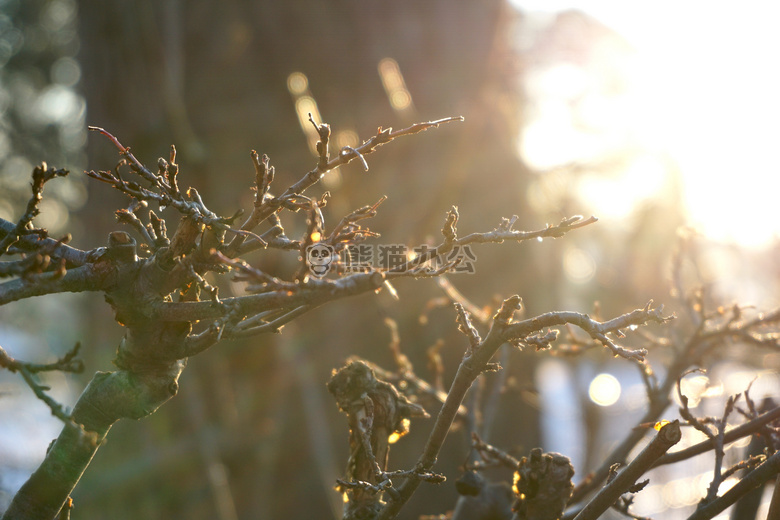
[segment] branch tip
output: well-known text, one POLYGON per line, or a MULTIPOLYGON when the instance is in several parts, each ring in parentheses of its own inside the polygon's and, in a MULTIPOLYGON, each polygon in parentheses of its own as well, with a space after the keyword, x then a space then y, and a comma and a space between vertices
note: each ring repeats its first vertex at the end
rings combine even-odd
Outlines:
POLYGON ((504 300, 498 312, 493 317, 494 322, 502 324, 509 324, 514 316, 514 312, 520 310, 522 306, 522 298, 518 295, 514 295, 504 300))

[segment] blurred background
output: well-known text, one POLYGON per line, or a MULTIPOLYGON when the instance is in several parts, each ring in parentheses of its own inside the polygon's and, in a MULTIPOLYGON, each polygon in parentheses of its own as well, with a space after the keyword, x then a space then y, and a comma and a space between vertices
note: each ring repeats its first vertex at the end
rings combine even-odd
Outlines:
MULTIPOLYGON (((772 25, 780 9, 758 1, 736 4, 654 2, 643 6, 613 1, 381 1, 152 0, 1 0, 0 5, 0 217, 16 221, 28 199, 30 171, 41 159, 72 174, 48 184, 38 223, 56 237, 71 232, 76 248, 99 247, 117 225, 109 215, 127 203, 123 196, 85 178, 82 170, 113 168, 118 154, 106 140, 86 132, 86 124, 106 127, 148 165, 177 145, 182 184, 196 186, 210 208, 223 215, 251 207, 252 148, 269 155, 276 170, 276 193, 316 165, 307 113, 332 126, 335 144, 354 146, 383 128, 462 114, 466 120, 396 142, 368 157, 370 172, 353 163, 327 175, 311 194, 332 191, 325 226, 356 208, 389 197, 369 227, 383 235, 372 244, 435 244, 448 208, 460 207, 459 233, 492 230, 502 217, 519 216, 517 229, 534 230, 573 214, 596 215, 601 220, 560 240, 476 247, 476 273, 449 279, 474 304, 488 309, 515 292, 523 297, 526 315, 565 309, 613 316, 655 301, 676 310, 670 282, 670 261, 684 238, 683 275, 687 289, 704 284, 714 305, 737 302, 767 311, 779 305, 776 204, 780 175, 774 155, 780 136, 780 79, 773 65, 780 36, 772 25)), ((346 421, 324 388, 331 372, 353 354, 394 369, 386 317, 397 322, 402 348, 421 377, 434 379, 428 365, 430 347, 438 344, 448 384, 466 346, 449 307, 436 305, 443 294, 433 279, 398 282, 398 302, 384 292, 326 306, 285 327, 283 334, 223 344, 190 361, 177 397, 145 421, 117 423, 74 494, 76 518, 304 519, 340 517, 341 498, 332 487, 345 470, 348 451, 346 421)), ((488 441, 518 456, 537 446, 573 457, 578 479, 597 466, 624 429, 638 420, 646 403, 639 373, 598 350, 572 360, 543 353, 508 351, 488 441)), ((0 343, 13 355, 32 362, 56 357, 81 340, 87 371, 78 378, 50 375, 54 397, 71 406, 95 370, 109 370, 121 331, 100 296, 57 295, 0 308, 0 343)), ((39 461, 61 426, 12 373, 0 372, 0 511, 39 461)), ((736 348, 722 353, 688 391, 700 399, 698 414, 720 414, 723 398, 753 384, 752 397, 778 396, 780 354, 736 348)), ((636 500, 635 514, 686 518, 710 481, 712 459, 700 456, 689 464, 661 470, 636 500)), ((404 518, 444 513, 455 505, 454 481, 469 451, 464 429, 450 436, 436 468, 449 476, 446 485, 421 488, 404 511, 404 518)), ((391 468, 412 467, 430 428, 419 420, 391 452, 391 468)), ((290 276, 297 266, 295 256, 263 253, 247 260, 274 275, 290 276)), ((283 222, 291 238, 303 232, 304 221, 289 214, 283 222)), ((669 351, 650 354, 657 371, 668 361, 669 351)), ((686 431, 685 444, 699 442, 698 434, 686 431)), ((738 461, 744 443, 729 456, 738 461)))

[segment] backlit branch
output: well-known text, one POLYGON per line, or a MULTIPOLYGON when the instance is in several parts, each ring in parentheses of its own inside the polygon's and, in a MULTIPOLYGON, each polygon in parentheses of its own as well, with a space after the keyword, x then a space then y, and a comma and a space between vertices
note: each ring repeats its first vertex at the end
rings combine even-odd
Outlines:
MULTIPOLYGON (((254 176, 254 200, 251 214, 236 228, 239 212, 225 218, 211 211, 196 188, 183 189, 174 146, 167 157, 158 159, 156 172, 144 165, 129 149, 104 128, 89 127, 109 139, 121 157, 114 169, 88 172, 87 176, 107 184, 130 197, 130 206, 115 213, 120 223, 131 226, 141 243, 124 231, 111 231, 106 247, 84 252, 47 238, 44 231, 31 228, 45 180, 65 173, 42 166, 34 171, 33 196, 24 215, 16 225, 0 220, 0 253, 24 253, 22 260, 0 264, 0 273, 19 277, 0 285, 0 304, 34 296, 69 291, 102 291, 125 335, 117 348, 114 371, 97 373, 74 407, 72 418, 101 441, 116 420, 146 417, 175 395, 186 359, 225 339, 279 332, 283 326, 325 303, 386 288, 393 294, 390 277, 435 277, 459 268, 463 259, 446 257, 457 248, 473 244, 555 238, 595 222, 595 218, 572 217, 535 232, 513 230, 517 218, 503 219, 493 231, 457 236, 458 208, 449 210, 442 228, 443 243, 393 269, 366 268, 361 272, 351 272, 336 261, 334 271, 313 273, 306 261, 307 247, 322 244, 338 254, 377 234, 361 222, 376 215, 384 198, 347 214, 333 229, 326 226, 323 210, 330 194, 312 198, 303 193, 334 168, 358 159, 368 169, 367 156, 397 137, 411 135, 463 118, 455 117, 416 124, 401 130, 381 129, 358 147, 344 147, 331 157, 330 126, 311 120, 319 136, 316 167, 282 191, 274 193, 275 170, 267 156, 251 153, 254 176), (290 251, 301 258, 296 276, 285 280, 239 258, 242 253, 268 247, 290 251), (307 215, 308 221, 300 241, 287 238, 279 215, 285 210, 307 215), (238 282, 246 282, 247 294, 223 299, 217 292, 219 276, 231 271, 238 282), (170 237, 165 218, 148 209, 149 202, 175 209, 181 216, 170 237)), ((492 319, 478 312, 474 324, 465 306, 457 306, 459 328, 467 337, 468 348, 447 397, 414 375, 396 345, 397 377, 419 396, 428 395, 444 401, 419 461, 413 468, 389 472, 386 466, 390 439, 405 433, 409 418, 427 414, 387 382, 376 379, 371 366, 354 360, 349 366, 366 377, 367 385, 354 395, 353 379, 346 378, 329 386, 350 420, 352 451, 361 467, 341 483, 352 499, 351 510, 369 509, 388 519, 407 501, 420 482, 440 483, 444 477, 433 472, 434 461, 455 418, 463 415, 463 397, 476 378, 485 371, 501 368, 490 360, 502 343, 546 349, 558 335, 549 327, 569 323, 580 327, 616 354, 635 361, 644 359, 644 351, 621 348, 610 335, 648 321, 665 321, 660 309, 644 308, 603 323, 582 314, 562 312, 514 322, 514 313, 520 308, 520 297, 509 297, 492 319), (396 492, 393 479, 405 480, 396 492), (386 506, 377 495, 391 498, 386 506)), ((20 491, 9 510, 10 517, 49 518, 56 516, 100 444, 74 442, 74 430, 64 429, 39 469, 20 491), (42 492, 51 498, 36 504, 34 513, 27 514, 27 506, 42 492), (68 466, 67 476, 56 472, 63 464, 68 466)), ((33 376, 44 369, 67 370, 72 357, 51 365, 20 364, 6 355, 0 359, 7 368, 20 372, 35 393, 66 421, 72 416, 53 402, 33 376)))
MULTIPOLYGON (((42 249, 49 251, 52 258, 63 259, 67 261, 68 266, 80 266, 87 262, 90 252, 81 250, 66 244, 67 240, 59 240, 40 236, 38 233, 19 236, 8 249, 8 253, 34 253, 42 249)), ((10 236, 15 236, 17 224, 1 219, 0 220, 0 238, 6 240, 10 236)))
POLYGON ((661 427, 654 438, 637 456, 632 462, 616 475, 614 479, 605 486, 579 513, 574 520, 595 520, 616 502, 621 495, 627 492, 652 465, 659 458, 681 439, 681 432, 679 422, 673 421, 661 427))
POLYGON ((549 225, 543 229, 535 231, 520 231, 512 229, 518 217, 508 219, 504 218, 499 225, 493 231, 481 233, 472 233, 461 238, 457 238, 456 225, 459 219, 458 209, 453 207, 447 215, 442 231, 445 240, 439 245, 428 249, 422 254, 398 267, 393 268, 388 273, 388 277, 414 276, 415 271, 428 262, 438 258, 443 258, 457 247, 462 247, 477 243, 502 243, 506 241, 520 242, 533 239, 558 238, 563 236, 570 231, 595 223, 598 219, 592 216, 586 219, 580 216, 576 216, 563 219, 558 225, 549 225))
MULTIPOLYGON (((780 406, 760 415, 754 419, 726 431, 723 436, 723 442, 727 444, 753 434, 759 431, 766 425, 774 421, 780 420, 780 406)), ((654 463, 654 467, 657 466, 679 462, 707 452, 713 449, 713 445, 712 440, 706 440, 681 450, 666 454, 654 463)))
POLYGON ((54 400, 46 393, 50 388, 37 381, 35 374, 42 372, 58 371, 74 373, 81 373, 84 369, 83 362, 76 358, 81 344, 77 344, 61 358, 50 364, 38 364, 20 361, 13 358, 0 346, 0 368, 4 368, 10 371, 19 373, 35 395, 49 407, 53 415, 66 423, 72 423, 71 414, 59 403, 54 400))
MULTIPOLYGON (((476 346, 472 346, 460 364, 447 396, 429 436, 422 454, 414 467, 422 471, 430 471, 435 463, 439 452, 468 390, 479 375, 489 367, 492 358, 502 344, 509 342, 515 342, 548 327, 570 323, 581 328, 592 335, 605 334, 634 325, 638 326, 650 321, 665 323, 669 318, 662 316, 662 308, 652 309, 649 304, 645 307, 604 322, 600 322, 590 319, 587 315, 570 312, 557 312, 549 313, 525 320, 513 322, 514 313, 521 308, 521 298, 516 295, 505 300, 493 317, 489 332, 476 346)), ((382 510, 377 519, 388 520, 394 518, 416 490, 420 483, 419 479, 408 479, 398 490, 398 496, 392 499, 382 510)), ((634 356, 626 356, 633 360, 634 356)))
MULTIPOLYGON (((697 509, 692 515, 688 517, 688 520, 704 520, 713 518, 728 507, 735 503, 737 500, 748 492, 765 483, 780 473, 780 452, 775 452, 756 468, 746 475, 741 478, 737 483, 721 496, 697 509)), ((766 518, 773 518, 769 516, 766 518)))
MULTIPOLYGON (((324 125, 317 125, 320 136, 317 147, 319 156, 317 167, 306 174, 298 181, 290 186, 280 195, 276 197, 268 195, 259 205, 255 204, 253 211, 240 229, 250 230, 263 222, 287 203, 303 193, 307 189, 315 184, 328 172, 355 159, 365 160, 364 156, 374 152, 377 148, 399 137, 416 134, 431 128, 436 128, 441 124, 457 121, 462 121, 463 117, 450 117, 439 120, 416 124, 404 129, 394 131, 390 128, 386 129, 379 128, 376 135, 372 137, 356 148, 345 147, 333 158, 329 158, 327 150, 327 144, 323 142, 323 131, 319 129, 324 125)), ((239 249, 244 240, 237 237, 227 246, 226 254, 233 256, 239 249)))
POLYGON ((0 256, 6 254, 10 246, 16 242, 19 238, 25 235, 36 235, 44 238, 48 235, 45 230, 31 228, 32 220, 39 214, 39 205, 42 199, 43 195, 44 184, 54 178, 68 175, 68 170, 49 168, 44 161, 40 166, 36 166, 33 170, 32 175, 32 195, 27 204, 25 212, 14 227, 6 233, 4 237, 0 240, 0 256))

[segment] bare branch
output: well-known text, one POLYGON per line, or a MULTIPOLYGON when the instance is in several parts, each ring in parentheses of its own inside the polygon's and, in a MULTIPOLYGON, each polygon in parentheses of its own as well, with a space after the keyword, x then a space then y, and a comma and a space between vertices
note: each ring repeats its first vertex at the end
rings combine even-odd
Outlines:
POLYGON ((481 341, 479 333, 473 325, 467 312, 460 303, 455 303, 454 306, 456 310, 457 316, 458 329, 469 339, 469 348, 466 355, 471 355, 474 349, 478 347, 481 341))
POLYGON ((636 482, 654 463, 660 457, 681 439, 681 432, 679 422, 673 421, 662 426, 652 441, 638 454, 636 458, 607 485, 580 511, 574 520, 594 520, 598 518, 617 501, 620 496, 628 491, 636 482))
POLYGON ((60 273, 46 273, 33 277, 31 281, 26 281, 22 279, 16 279, 0 284, 0 305, 35 296, 64 292, 104 291, 117 275, 115 270, 106 265, 87 264, 80 267, 68 270, 64 275, 60 273))
MULTIPOLYGON (((463 117, 450 117, 439 120, 416 124, 404 129, 395 131, 379 128, 376 135, 372 137, 356 148, 346 147, 335 157, 325 162, 321 151, 317 167, 306 174, 297 182, 287 188, 282 195, 275 197, 268 197, 260 206, 256 205, 252 213, 241 229, 251 229, 263 222, 287 203, 303 193, 307 189, 317 183, 328 172, 357 158, 364 160, 364 156, 374 152, 377 148, 399 137, 415 134, 443 124, 455 121, 462 121, 463 117)), ((233 256, 240 247, 242 240, 235 240, 227 247, 226 254, 233 256)), ((317 146, 324 151, 327 157, 327 150, 323 147, 317 146)), ((322 125, 316 125, 319 133, 322 125)))
POLYGON ((21 236, 26 235, 35 234, 44 238, 46 237, 46 230, 34 230, 29 227, 34 219, 39 213, 38 207, 42 199, 44 184, 48 181, 54 178, 68 175, 68 170, 49 168, 44 161, 40 166, 36 166, 33 170, 32 175, 32 195, 28 203, 24 214, 13 228, 0 241, 0 256, 6 254, 9 247, 17 241, 21 236))
MULTIPOLYGON (((780 452, 776 452, 755 469, 743 477, 728 491, 708 504, 700 506, 693 514, 688 517, 688 520, 704 520, 713 518, 721 512, 733 504, 741 497, 751 490, 763 484, 780 473, 780 452)), ((769 516, 766 518, 773 518, 769 516)))
POLYGON ((12 372, 18 372, 37 397, 49 407, 53 415, 67 424, 72 422, 71 414, 64 407, 49 396, 46 392, 50 388, 38 382, 34 375, 41 372, 58 371, 76 373, 82 372, 84 368, 83 362, 76 358, 81 344, 77 344, 61 358, 53 363, 45 364, 37 364, 19 361, 9 356, 4 349, 0 346, 0 367, 5 368, 12 372))
POLYGON ((232 338, 247 337, 268 332, 279 333, 284 325, 315 308, 310 305, 303 305, 292 310, 274 319, 255 326, 234 327, 229 333, 225 335, 225 338, 232 338))
POLYGON ((643 309, 638 309, 605 322, 601 322, 591 319, 588 315, 574 312, 551 312, 529 319, 514 323, 504 330, 506 341, 521 339, 533 333, 550 327, 569 323, 580 328, 612 351, 614 355, 639 361, 643 361, 647 352, 643 349, 634 350, 626 349, 615 344, 607 335, 627 327, 642 325, 649 322, 665 323, 673 318, 662 316, 663 306, 654 309, 649 306, 653 303, 649 302, 643 309))
POLYGON ((518 459, 491 445, 484 442, 476 433, 472 433, 472 447, 479 452, 483 459, 483 460, 492 459, 499 462, 509 469, 516 469, 520 463, 518 459))
MULTIPOLYGON (((652 309, 649 304, 643 309, 639 309, 602 323, 596 321, 583 314, 567 312, 548 313, 534 318, 513 323, 513 315, 521 307, 521 298, 516 295, 505 300, 494 316, 487 336, 460 363, 446 400, 439 413, 416 467, 424 471, 430 470, 433 466, 454 419, 466 393, 478 376, 485 370, 494 354, 503 343, 522 338, 547 327, 571 323, 592 334, 606 334, 615 330, 633 325, 641 325, 648 321, 664 322, 669 320, 661 315, 662 308, 652 309)), ((419 485, 419 481, 409 479, 399 489, 399 496, 384 507, 378 519, 387 520, 394 518, 419 485)))
MULTIPOLYGON (((92 126, 88 126, 88 130, 98 132, 108 138, 115 146, 119 150, 119 154, 128 161, 132 169, 142 177, 154 185, 170 191, 170 187, 164 178, 153 173, 149 170, 131 153, 130 148, 122 145, 117 138, 103 128, 92 126)), ((175 147, 172 151, 172 158, 171 163, 175 162, 175 147)))
MULTIPOLYGON (((752 420, 748 421, 725 432, 723 438, 723 443, 730 443, 742 438, 753 434, 758 431, 764 426, 780 418, 780 407, 776 407, 752 420)), ((655 462, 654 467, 678 462, 705 453, 713 448, 712 442, 708 439, 684 449, 666 454, 655 462)))
POLYGON ((533 239, 561 237, 570 231, 595 223, 598 219, 593 216, 587 219, 577 216, 562 220, 557 226, 548 225, 545 229, 529 232, 513 230, 503 222, 511 222, 506 219, 493 231, 482 233, 473 233, 457 239, 455 225, 458 219, 456 207, 448 213, 442 232, 445 238, 443 243, 433 248, 428 248, 424 253, 400 266, 391 269, 388 273, 389 277, 407 276, 420 266, 436 258, 443 258, 456 247, 461 247, 476 243, 502 243, 506 241, 513 241, 520 242, 533 239))
MULTIPOLYGON (((67 240, 58 240, 50 238, 42 237, 37 234, 29 234, 20 236, 13 244, 13 247, 23 252, 36 252, 42 249, 48 251, 50 256, 66 260, 69 266, 80 266, 87 262, 90 252, 80 250, 66 244, 67 240)), ((16 224, 15 224, 0 218, 0 238, 4 239, 15 234, 16 224)))

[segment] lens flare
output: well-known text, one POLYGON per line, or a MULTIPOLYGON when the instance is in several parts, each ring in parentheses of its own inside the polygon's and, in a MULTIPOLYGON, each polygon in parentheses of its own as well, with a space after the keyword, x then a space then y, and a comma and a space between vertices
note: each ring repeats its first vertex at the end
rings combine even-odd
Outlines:
POLYGON ((621 386, 618 380, 610 374, 603 373, 596 376, 592 381, 589 387, 589 397, 591 401, 600 406, 605 407, 612 406, 619 400, 621 392, 621 386))

